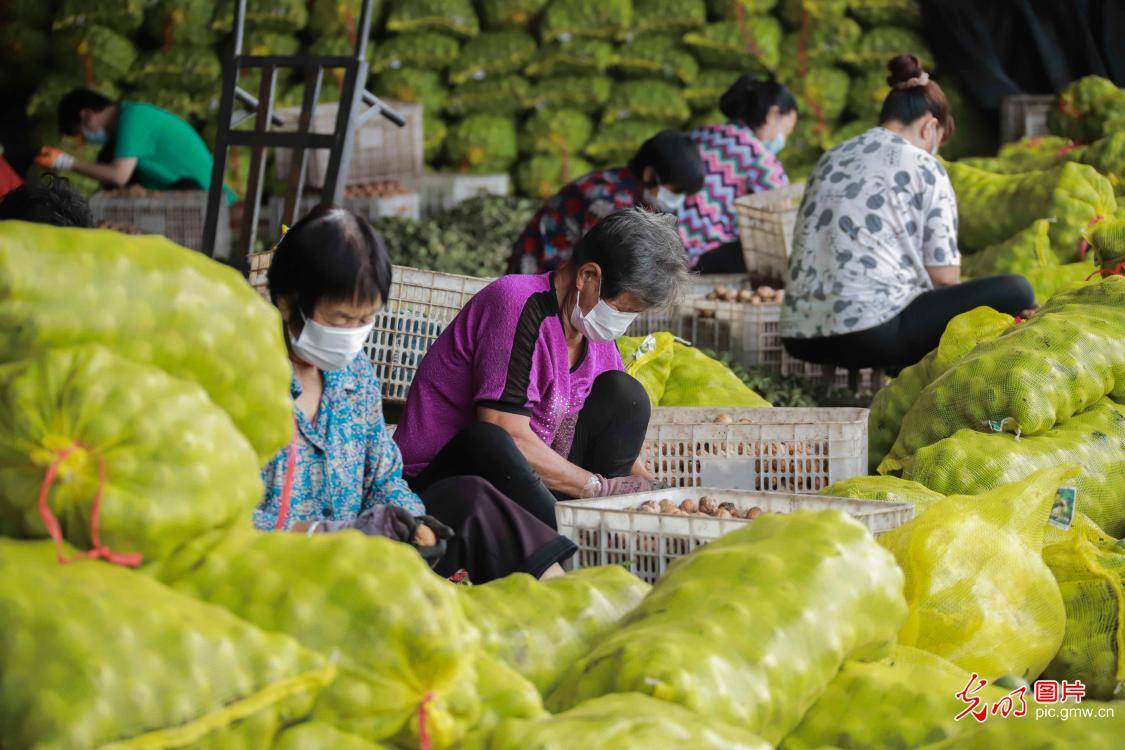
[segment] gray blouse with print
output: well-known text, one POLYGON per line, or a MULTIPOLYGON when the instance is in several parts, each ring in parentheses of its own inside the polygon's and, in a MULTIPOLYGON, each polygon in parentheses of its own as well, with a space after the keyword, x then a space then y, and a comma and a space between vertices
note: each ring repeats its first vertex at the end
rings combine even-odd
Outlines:
POLYGON ((785 338, 815 338, 867 330, 890 320, 920 294, 933 288, 926 267, 961 265, 956 240, 958 226, 956 200, 946 172, 938 159, 885 128, 877 127, 843 143, 822 156, 809 179, 797 217, 780 329, 785 338))

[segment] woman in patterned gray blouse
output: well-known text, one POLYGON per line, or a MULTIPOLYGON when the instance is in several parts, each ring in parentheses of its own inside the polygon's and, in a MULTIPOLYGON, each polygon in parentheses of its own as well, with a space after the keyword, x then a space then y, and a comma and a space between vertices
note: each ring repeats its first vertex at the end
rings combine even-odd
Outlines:
POLYGON ((780 331, 788 353, 802 360, 848 368, 880 367, 895 372, 917 361, 936 346, 948 322, 957 315, 982 305, 1016 316, 1035 306, 1031 285, 1021 276, 999 276, 960 282, 960 255, 957 245, 957 204, 948 176, 936 156, 939 146, 953 134, 954 123, 942 88, 928 76, 915 55, 901 55, 888 62, 890 92, 883 103, 879 126, 847 141, 822 156, 809 179, 795 229, 780 331))

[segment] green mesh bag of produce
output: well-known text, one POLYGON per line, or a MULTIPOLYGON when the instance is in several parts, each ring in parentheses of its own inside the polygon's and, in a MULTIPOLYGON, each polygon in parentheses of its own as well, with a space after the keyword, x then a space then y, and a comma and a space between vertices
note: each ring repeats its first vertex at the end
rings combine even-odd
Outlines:
POLYGON ((445 113, 456 116, 479 113, 488 113, 504 115, 514 115, 524 110, 526 103, 530 96, 531 84, 523 77, 516 75, 508 75, 497 77, 490 77, 483 80, 470 80, 453 88, 445 104, 445 113))
POLYGON ((1075 140, 1088 142, 1109 136, 1125 127, 1125 90, 1118 88, 1112 81, 1096 76, 1086 76, 1071 83, 1060 92, 1057 104, 1048 114, 1048 126, 1053 133, 1075 140))
POLYGON ((774 745, 798 724, 847 659, 865 661, 886 656, 906 615, 902 572, 864 527, 838 510, 763 515, 746 527, 730 532, 672 563, 647 597, 568 671, 548 703, 554 709, 566 709, 596 696, 634 691, 683 705, 706 718, 745 728, 774 745))
POLYGON ((109 28, 100 26, 83 26, 54 33, 52 39, 55 56, 55 66, 58 71, 71 75, 71 86, 108 81, 118 82, 125 77, 137 57, 137 50, 127 38, 109 28))
POLYGON ((1056 256, 1051 252, 1049 235, 1050 221, 1042 218, 1006 240, 989 246, 980 251, 962 258, 962 273, 967 279, 1009 273, 1022 273, 1041 265, 1059 265, 1056 256))
POLYGON ((631 28, 633 5, 632 0, 601 0, 593 4, 587 0, 550 0, 542 16, 539 30, 542 41, 547 42, 558 39, 564 41, 574 38, 614 39, 625 34, 631 28))
MULTIPOLYGON (((1075 149, 1067 153, 1064 158, 1075 160, 1093 167, 1110 180, 1118 197, 1125 196, 1125 127, 1087 146, 1075 149)), ((1125 201, 1119 200, 1118 204, 1125 204, 1125 201)))
POLYGON ((924 388, 972 350, 980 342, 995 338, 1014 325, 1013 317, 983 306, 955 317, 948 323, 937 348, 915 364, 903 369, 898 376, 875 394, 870 407, 869 420, 869 455, 870 469, 874 472, 893 445, 898 436, 903 418, 924 388))
POLYGON ((661 400, 660 406, 728 406, 761 408, 771 406, 769 402, 747 386, 725 365, 690 346, 674 341, 672 365, 661 400))
POLYGON ((507 719, 535 719, 545 715, 542 697, 534 685, 505 663, 487 653, 476 654, 474 661, 474 670, 476 677, 476 687, 481 705, 481 713, 472 731, 489 731, 507 719))
POLYGON ((475 36, 479 31, 479 22, 471 0, 393 0, 386 25, 389 32, 404 33, 423 31, 440 31, 466 37, 475 36))
POLYGON ((8 221, 0 227, 0 361, 22 360, 48 348, 93 343, 104 344, 126 359, 155 365, 173 376, 199 383, 218 406, 225 410, 264 462, 290 441, 292 429, 291 371, 282 339, 280 318, 275 308, 259 296, 236 271, 157 236, 126 236, 115 232, 66 229, 8 221))
POLYGON ((543 583, 521 572, 480 586, 463 587, 459 590, 468 618, 481 632, 483 649, 531 681, 542 694, 549 693, 554 687, 562 670, 579 658, 594 640, 608 631, 644 597, 651 587, 620 566, 586 568, 543 583))
POLYGON ((478 173, 506 172, 514 163, 518 156, 517 135, 512 117, 492 114, 473 114, 451 127, 445 141, 445 154, 449 162, 463 170, 478 173))
POLYGON ((635 154, 641 144, 668 126, 664 123, 629 120, 600 127, 583 152, 596 164, 619 166, 626 164, 635 154))
POLYGON ((1114 218, 1101 221, 1088 231, 1088 244, 1095 260, 1104 272, 1125 275, 1125 230, 1125 219, 1118 219, 1114 218))
POLYGON ((780 72, 790 76, 799 75, 813 66, 830 66, 839 62, 844 54, 854 46, 862 35, 863 30, 854 20, 847 18, 838 18, 827 22, 819 22, 811 23, 805 28, 786 34, 782 40, 780 51, 780 72))
POLYGON ((588 143, 593 131, 593 124, 586 114, 576 109, 542 109, 534 112, 529 116, 520 133, 520 149, 525 153, 567 156, 580 154, 584 146, 588 143))
POLYGON ((1103 400, 1044 433, 1020 438, 1004 433, 987 433, 964 429, 931 445, 921 448, 911 457, 902 460, 902 475, 945 494, 978 494, 1021 479, 1040 469, 1066 464, 1080 464, 1084 470, 1074 484, 1078 494, 1077 507, 1102 528, 1114 536, 1125 535, 1125 408, 1109 398, 1103 400))
POLYGON ((865 26, 894 26, 905 27, 918 30, 922 30, 922 18, 920 4, 915 0, 857 0, 850 3, 848 9, 850 14, 865 26))
POLYGON ((218 57, 211 49, 204 47, 195 48, 179 45, 167 51, 157 51, 140 54, 129 71, 127 79, 134 86, 142 85, 153 88, 173 88, 186 92, 196 92, 204 90, 217 93, 221 86, 222 74, 221 64, 218 57))
POLYGON ((688 124, 688 129, 694 129, 710 125, 723 124, 727 122, 728 118, 718 108, 706 111, 694 113, 688 124))
MULTIPOLYGON (((361 20, 363 0, 310 0, 309 5, 308 32, 314 37, 336 37, 343 38, 353 45, 358 33, 358 26, 361 20)), ((381 16, 385 3, 381 0, 371 0, 371 29, 375 28, 381 16)))
POLYGON ((874 70, 863 73, 852 80, 847 102, 849 112, 854 116, 867 122, 869 127, 873 127, 881 111, 883 102, 890 90, 886 82, 886 72, 874 70))
POLYGON ((594 170, 594 165, 579 156, 570 156, 537 154, 520 161, 516 173, 516 183, 520 194, 543 200, 552 196, 564 186, 576 179, 594 170))
POLYGON ((1091 284, 1097 283, 1098 277, 1097 268, 1091 260, 1058 265, 1042 265, 1026 270, 1022 274, 1033 287, 1037 303, 1042 304, 1057 294, 1091 284))
POLYGON ((797 99, 800 114, 821 121, 835 121, 841 116, 847 103, 850 80, 846 72, 836 67, 818 66, 810 68, 802 75, 794 77, 783 76, 782 80, 792 91, 797 99))
POLYGON ((69 748, 185 748, 267 747, 283 724, 306 716, 319 691, 332 680, 334 669, 326 658, 307 650, 286 635, 264 632, 223 610, 174 592, 145 575, 91 560, 59 565, 51 542, 26 542, 0 538, 0 719, 6 747, 69 748))
POLYGON ((680 88, 673 84, 659 79, 621 81, 616 84, 603 112, 602 122, 606 124, 628 120, 647 120, 683 124, 690 116, 690 109, 683 98, 680 88))
POLYGON ((613 80, 605 76, 583 75, 553 77, 539 80, 532 94, 532 107, 537 109, 552 108, 572 108, 591 113, 599 111, 609 99, 613 85, 613 80))
POLYGON ((371 70, 376 73, 384 71, 412 67, 442 72, 457 60, 460 49, 457 39, 449 35, 436 32, 416 32, 392 37, 374 46, 371 63, 371 70))
POLYGON ((635 693, 627 693, 594 698, 564 712, 537 720, 515 719, 505 721, 493 730, 473 733, 458 750, 573 750, 578 747, 587 750, 683 750, 767 750, 770 745, 741 727, 717 722, 675 704, 635 693))
POLYGON ((857 70, 874 69, 884 69, 888 61, 899 54, 915 54, 926 68, 932 67, 934 58, 923 37, 914 30, 893 26, 881 26, 867 30, 851 49, 844 53, 842 57, 843 61, 857 70))
POLYGON ((1079 475, 1078 466, 1063 466, 1039 472, 1017 483, 1006 485, 979 496, 952 495, 931 504, 920 516, 880 537, 879 543, 892 552, 905 575, 909 615, 898 636, 898 644, 924 649, 988 679, 1011 675, 1034 680, 1057 652, 1065 628, 1065 613, 1059 589, 1041 556, 1045 527, 1059 488, 1079 475))
POLYGON ((851 0, 781 0, 778 7, 779 17, 791 28, 800 28, 805 21, 814 22, 834 23, 844 17, 851 0))
MULTIPOLYGON (((245 17, 246 29, 259 32, 274 31, 283 33, 300 31, 305 28, 308 22, 308 0, 247 0, 245 17)), ((235 4, 237 0, 219 0, 212 23, 213 30, 223 33, 233 32, 235 4)))
POLYGON ((779 0, 707 0, 707 6, 711 16, 720 20, 735 20, 746 15, 770 13, 777 5, 779 0))
POLYGON ((615 51, 612 60, 612 66, 623 75, 630 77, 658 77, 688 84, 699 74, 699 65, 691 55, 679 47, 679 41, 674 35, 660 34, 650 34, 635 38, 615 51))
POLYGON ((614 49, 611 43, 603 40, 589 39, 575 39, 565 42, 557 41, 541 46, 524 71, 528 75, 537 78, 571 74, 599 74, 604 72, 613 58, 614 49))
POLYGON ((352 531, 313 536, 245 530, 219 541, 200 539, 198 547, 208 548, 201 564, 186 566, 171 558, 153 572, 157 577, 189 595, 223 607, 263 630, 287 634, 308 648, 335 655, 338 672, 335 682, 321 695, 312 717, 366 738, 418 748, 422 720, 433 748, 449 748, 481 715, 473 664, 480 637, 462 612, 456 588, 433 573, 412 547, 380 537, 371 537, 352 531))
POLYGON ((883 501, 893 503, 909 503, 915 506, 915 516, 919 514, 936 501, 942 499, 944 495, 933 491, 919 483, 892 476, 858 476, 850 479, 834 483, 821 490, 819 494, 840 497, 883 501))
POLYGON ((142 25, 145 5, 144 0, 120 0, 109 4, 101 0, 63 0, 54 18, 53 27, 55 31, 71 30, 94 26, 101 26, 122 34, 129 34, 137 30, 142 25))
POLYGON ((1025 435, 1041 434, 1096 403, 1105 395, 1125 400, 1125 339, 1119 335, 1125 320, 1125 278, 1111 277, 1101 282, 1055 295, 1035 316, 994 339, 983 342, 923 389, 903 418, 899 435, 880 472, 901 469, 901 460, 963 428, 990 431, 1004 430, 1025 435))
POLYGON ((407 67, 394 70, 387 70, 377 76, 372 83, 373 91, 378 95, 398 101, 421 104, 429 112, 439 111, 445 104, 449 96, 449 91, 444 84, 440 73, 433 71, 407 67))
POLYGON ((714 67, 758 74, 773 72, 777 69, 780 61, 780 45, 782 32, 780 23, 772 16, 754 15, 741 20, 712 23, 684 34, 683 43, 705 67, 714 67))
MULTIPOLYGON (((698 111, 708 111, 716 109, 723 93, 738 79, 738 74, 730 71, 720 70, 709 70, 705 68, 700 70, 698 75, 690 83, 686 84, 683 90, 683 96, 693 110, 698 111)), ((726 117, 722 116, 717 122, 726 122, 726 117)))
POLYGON ((673 346, 674 338, 669 332, 657 332, 644 337, 619 337, 616 342, 626 368, 626 372, 640 382, 648 395, 652 406, 660 405, 671 370, 674 355, 673 346))
POLYGON ((161 559, 202 533, 244 522, 262 495, 254 450, 225 413, 214 405, 197 384, 171 376, 153 366, 126 360, 99 346, 50 349, 30 358, 0 365, 0 397, 7 406, 0 418, 0 534, 15 537, 64 539, 96 556, 130 565, 161 559))
POLYGON ((550 0, 481 0, 478 4, 480 11, 481 18, 486 28, 496 30, 507 28, 526 28, 530 26, 550 0))
POLYGON ((191 46, 206 46, 214 43, 215 35, 211 27, 211 22, 215 6, 213 0, 156 0, 147 5, 144 17, 145 32, 149 39, 160 44, 164 49, 170 49, 177 45, 184 44, 191 46))
POLYGON ((327 723, 314 721, 300 723, 284 730, 272 746, 272 750, 387 750, 387 746, 375 743, 357 735, 345 732, 327 723))
POLYGON ((946 167, 958 199, 959 215, 959 244, 969 253, 1002 241, 1041 218, 1053 219, 1050 230, 1051 245, 1061 262, 1072 262, 1078 250, 1082 232, 1096 217, 1112 216, 1117 208, 1112 183, 1087 164, 1065 163, 1049 170, 1008 175, 993 174, 952 161, 946 167))
POLYGON ((443 150, 445 141, 448 131, 446 124, 435 114, 423 114, 423 143, 424 159, 431 164, 439 157, 443 150))
MULTIPOLYGON (((847 662, 799 725, 780 745, 782 750, 814 750, 831 747, 852 750, 881 750, 885 748, 917 748, 929 742, 956 736, 970 729, 972 724, 955 718, 967 705, 955 696, 974 682, 970 673, 938 656, 916 648, 896 646, 891 656, 876 663, 847 662)), ((1007 690, 989 685, 975 695, 983 701, 994 702, 1008 694, 1007 690)))
POLYGON ((707 20, 707 9, 704 0, 633 0, 632 33, 637 34, 644 34, 656 32, 672 32, 681 33, 703 26, 707 20))
POLYGON ((831 149, 847 141, 864 133, 873 127, 873 121, 861 120, 856 120, 837 127, 830 134, 825 144, 826 149, 831 149))
MULTIPOLYGON (((1025 710, 1026 715, 1002 717, 997 715, 982 723, 973 722, 971 728, 957 737, 924 746, 923 750, 995 750, 999 748, 1034 748, 1038 750, 1070 750, 1074 748, 1116 748, 1125 732, 1125 712, 1120 710, 1120 702, 1099 702, 1085 699, 1078 707, 1071 699, 1067 704, 1054 707, 1058 713, 1053 716, 1037 717, 1035 705, 1029 701, 1022 709, 1019 700, 1015 702, 1015 710, 1025 710), (1082 713, 1069 713, 1078 710, 1082 713)), ((1009 704, 1002 708, 1013 709, 1009 704)))
POLYGON ((1047 169, 1053 166, 1068 153, 1072 146, 1071 142, 1066 139, 1055 136, 1037 136, 1002 145, 997 154, 998 159, 1023 168, 1014 171, 1027 171, 1047 169))
POLYGON ((56 3, 51 0, 6 0, 3 12, 3 16, 6 20, 39 29, 46 29, 50 27, 56 3))
POLYGON ((1066 628, 1062 645, 1042 676, 1046 679, 1080 680, 1086 687, 1086 697, 1103 700, 1112 699, 1125 679, 1125 549, 1124 545, 1109 537, 1094 539, 1073 532, 1065 541, 1045 546, 1043 555, 1059 586, 1066 610, 1066 628))
POLYGON ((517 73, 523 69, 536 53, 537 48, 534 38, 526 32, 516 30, 487 32, 470 40, 465 44, 456 60, 452 63, 449 72, 450 83, 459 84, 471 80, 479 80, 489 76, 517 73))

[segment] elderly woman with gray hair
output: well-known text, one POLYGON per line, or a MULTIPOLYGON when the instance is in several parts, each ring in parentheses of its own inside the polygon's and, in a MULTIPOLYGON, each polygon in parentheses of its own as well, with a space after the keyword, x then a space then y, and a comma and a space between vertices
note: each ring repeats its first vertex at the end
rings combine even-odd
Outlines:
MULTIPOLYGON (((555 528, 554 503, 560 498, 605 496, 652 489, 652 478, 638 459, 651 412, 648 398, 640 383, 625 373, 615 342, 639 313, 672 303, 686 274, 686 255, 673 218, 632 208, 606 216, 577 243, 568 262, 555 272, 501 277, 476 295, 436 341, 420 365, 394 438, 402 452, 406 481, 418 492, 449 476, 478 475, 540 520, 555 528)), ((441 509, 427 509, 440 519, 441 509)))

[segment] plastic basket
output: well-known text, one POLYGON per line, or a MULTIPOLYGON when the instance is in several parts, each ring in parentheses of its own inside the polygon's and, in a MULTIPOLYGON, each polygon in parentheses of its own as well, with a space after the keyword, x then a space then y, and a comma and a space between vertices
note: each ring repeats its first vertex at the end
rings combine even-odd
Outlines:
POLYGON ((1058 98, 1053 95, 1012 95, 1004 98, 1001 103, 1001 143, 1008 143, 1024 138, 1051 134, 1046 122, 1049 112, 1056 104, 1058 98))
MULTIPOLYGON (((399 195, 376 197, 345 197, 342 202, 343 207, 369 220, 387 217, 398 217, 416 219, 420 218, 419 197, 415 192, 399 195)), ((284 210, 284 197, 274 195, 267 207, 269 231, 279 234, 284 210)), ((298 213, 300 217, 305 215, 319 203, 320 195, 303 195, 298 213)))
POLYGON ((428 349, 473 295, 485 287, 491 280, 395 266, 389 300, 377 314, 371 335, 365 347, 373 362, 376 375, 380 382, 384 401, 395 403, 405 402, 408 391, 417 369, 428 349))
MULTIPOLYGON (((405 117, 406 124, 401 127, 378 115, 371 117, 356 131, 352 154, 344 182, 348 185, 407 178, 421 174, 423 167, 423 113, 421 104, 388 102, 405 117)), ((307 173, 307 185, 320 188, 324 184, 330 152, 324 149, 308 150, 307 173)), ((336 102, 317 105, 310 129, 313 133, 334 133, 338 106, 336 102)), ((280 180, 288 179, 292 151, 288 149, 276 149, 275 166, 280 180)), ((285 122, 281 130, 295 130, 300 114, 300 107, 277 109, 277 113, 285 122)))
POLYGON ((476 174, 442 173, 425 173, 404 181, 405 185, 419 194, 420 200, 420 213, 422 218, 432 217, 461 202, 480 195, 509 195, 510 179, 508 173, 482 175, 476 174))
MULTIPOLYGON (((119 191, 102 191, 94 193, 88 202, 95 220, 134 227, 144 233, 162 235, 182 246, 197 250, 203 250, 203 238, 208 192, 200 190, 168 191, 147 191, 142 195, 128 189, 119 191)), ((230 256, 230 233, 229 208, 225 200, 221 199, 215 246, 215 257, 226 259, 230 256)))
POLYGON ((814 493, 833 483, 867 473, 868 410, 860 408, 720 408, 664 407, 653 409, 640 458, 656 478, 676 487, 719 486, 758 491, 814 493), (731 423, 716 422, 723 415, 730 415, 731 423))
POLYGON ((703 298, 717 287, 722 286, 739 290, 750 287, 750 277, 746 274, 720 274, 703 276, 696 274, 691 274, 684 288, 679 301, 664 309, 641 313, 630 327, 627 336, 642 336, 661 331, 667 331, 686 340, 690 340, 692 312, 690 303, 703 298))
POLYGON ((737 199, 734 203, 746 266, 749 273, 765 279, 772 279, 779 286, 788 276, 788 258, 790 253, 798 209, 803 198, 805 183, 797 183, 777 189, 749 194, 737 199))
POLYGON ((721 502, 731 502, 741 509, 757 506, 767 513, 788 513, 801 510, 840 509, 878 535, 892 530, 913 519, 914 507, 909 504, 817 496, 703 488, 680 488, 599 499, 563 501, 556 504, 556 517, 559 532, 574 541, 578 549, 571 562, 573 569, 614 564, 626 564, 634 574, 650 583, 654 583, 674 560, 719 537, 756 521, 744 519, 677 515, 626 510, 648 500, 669 500, 677 505, 687 499, 696 500, 706 494, 721 502))
POLYGON ((273 248, 265 251, 254 253, 249 256, 249 271, 248 280, 251 286, 265 298, 269 300, 269 294, 267 276, 269 267, 274 254, 273 248))

